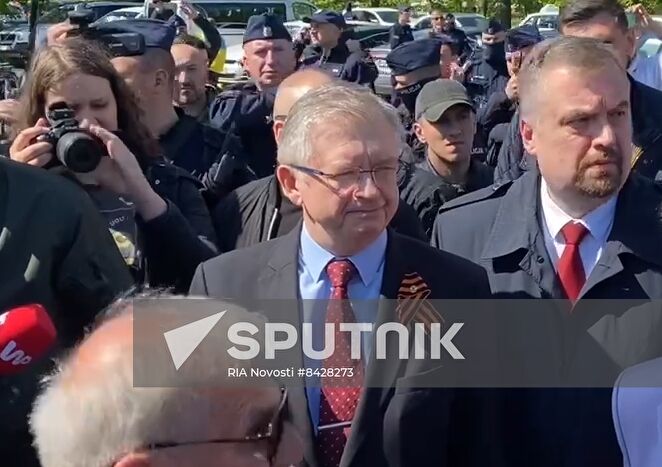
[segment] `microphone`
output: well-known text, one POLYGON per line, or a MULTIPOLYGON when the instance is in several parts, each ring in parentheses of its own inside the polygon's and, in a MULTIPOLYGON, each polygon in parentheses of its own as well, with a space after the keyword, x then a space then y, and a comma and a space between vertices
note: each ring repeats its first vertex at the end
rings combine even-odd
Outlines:
POLYGON ((54 324, 43 306, 38 304, 30 304, 14 308, 0 315, 0 376, 14 374, 20 372, 33 361, 43 356, 51 347, 55 341, 57 333, 54 324))

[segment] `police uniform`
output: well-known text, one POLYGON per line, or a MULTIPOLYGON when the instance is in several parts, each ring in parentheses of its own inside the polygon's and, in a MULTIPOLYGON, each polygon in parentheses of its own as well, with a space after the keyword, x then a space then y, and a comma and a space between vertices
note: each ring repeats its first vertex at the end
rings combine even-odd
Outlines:
MULTIPOLYGON (((434 221, 441 207, 444 203, 464 194, 492 185, 493 171, 470 155, 469 166, 464 183, 459 184, 449 181, 437 172, 426 153, 425 160, 416 164, 403 165, 398 172, 398 184, 401 198, 415 210, 428 236, 431 235, 434 221)), ((451 80, 437 80, 426 85, 418 96, 416 104, 416 118, 424 118, 432 123, 440 120, 445 112, 455 106, 466 106, 471 107, 472 104, 462 84, 451 80)))
POLYGON ((452 39, 453 43, 457 44, 458 55, 461 61, 467 57, 471 51, 469 45, 466 33, 461 29, 457 28, 455 24, 455 18, 451 13, 445 16, 445 24, 442 29, 443 33, 452 39))
MULTIPOLYGON (((499 151, 507 131, 507 125, 515 113, 517 103, 509 99, 504 88, 490 95, 486 103, 477 113, 477 121, 478 129, 487 139, 487 163, 492 166, 496 165, 499 151)), ((507 53, 514 53, 534 45, 543 40, 536 27, 531 25, 526 25, 509 30, 506 36, 505 47, 507 53)))
MULTIPOLYGON (((474 59, 469 69, 465 80, 465 84, 474 103, 478 111, 481 108, 486 104, 488 99, 493 93, 504 90, 510 77, 506 66, 504 42, 489 45, 484 44, 482 48, 482 57, 474 59)), ((503 27, 497 20, 491 20, 485 33, 490 34, 494 34, 505 31, 503 27)))
MULTIPOLYGON (((241 161, 243 150, 238 140, 226 132, 201 123, 195 118, 187 115, 180 108, 175 108, 178 118, 177 122, 165 133, 159 136, 159 141, 163 155, 167 160, 184 169, 201 181, 217 178, 216 173, 211 174, 214 164, 218 165, 221 161, 230 159, 237 162, 235 171, 245 175, 232 178, 224 177, 225 185, 218 183, 209 183, 206 192, 207 200, 212 204, 225 194, 255 178, 241 161)), ((139 19, 115 21, 95 26, 100 35, 125 33, 140 34, 144 39, 145 48, 159 48, 170 53, 176 31, 173 23, 168 23, 158 20, 139 19)), ((115 55, 121 56, 125 52, 119 51, 115 55)))
MULTIPOLYGON (((397 22, 392 25, 389 31, 389 44, 392 50, 393 49, 400 45, 414 40, 413 33, 410 25, 408 24, 403 25, 397 22)), ((410 11, 410 8, 401 8, 400 13, 406 12, 410 11)))
MULTIPOLYGON (((209 120, 212 126, 224 132, 236 134, 244 150, 242 156, 247 165, 259 179, 274 173, 276 163, 277 147, 272 130, 272 118, 273 108, 276 92, 275 88, 260 90, 254 82, 235 84, 219 94, 214 100, 210 107, 209 120)), ((243 44, 255 40, 270 40, 285 39, 291 42, 291 36, 279 18, 271 14, 265 14, 250 16, 243 39, 243 44)))
POLYGON ((386 61, 391 71, 392 76, 402 76, 423 68, 437 66, 439 73, 421 81, 395 91, 401 101, 397 108, 403 125, 407 133, 407 143, 411 149, 411 153, 406 153, 404 163, 417 163, 424 159, 424 148, 416 136, 413 129, 414 117, 413 117, 416 99, 423 85, 440 77, 441 73, 440 62, 440 50, 442 42, 437 38, 427 38, 405 43, 394 49, 386 56, 386 61))
MULTIPOLYGON (((338 44, 325 56, 322 49, 319 45, 311 44, 303 52, 302 68, 318 67, 329 72, 342 80, 364 85, 372 85, 378 76, 378 69, 366 51, 350 52, 344 40, 339 40, 338 44)), ((342 30, 346 27, 344 17, 338 13, 330 11, 323 10, 309 17, 303 18, 303 21, 309 23, 332 24, 342 30)))

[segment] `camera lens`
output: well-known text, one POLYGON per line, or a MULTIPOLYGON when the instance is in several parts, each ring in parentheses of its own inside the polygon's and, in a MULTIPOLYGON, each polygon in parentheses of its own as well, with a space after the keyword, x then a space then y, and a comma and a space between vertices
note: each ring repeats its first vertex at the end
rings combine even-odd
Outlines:
POLYGON ((103 146, 93 137, 85 132, 77 131, 74 131, 63 134, 57 143, 56 150, 57 156, 61 163, 71 170, 78 173, 86 173, 95 169, 98 165, 101 158, 105 153, 103 146))

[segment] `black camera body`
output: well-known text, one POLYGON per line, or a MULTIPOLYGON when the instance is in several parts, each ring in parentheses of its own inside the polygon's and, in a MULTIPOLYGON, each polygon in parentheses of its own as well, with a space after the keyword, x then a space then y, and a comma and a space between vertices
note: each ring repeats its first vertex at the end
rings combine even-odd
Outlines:
POLYGON ((55 154, 60 163, 72 171, 79 173, 85 173, 93 171, 99 164, 101 158, 108 155, 106 149, 98 139, 80 128, 73 110, 65 106, 49 109, 47 118, 51 126, 50 131, 38 139, 51 143, 55 150, 55 154))

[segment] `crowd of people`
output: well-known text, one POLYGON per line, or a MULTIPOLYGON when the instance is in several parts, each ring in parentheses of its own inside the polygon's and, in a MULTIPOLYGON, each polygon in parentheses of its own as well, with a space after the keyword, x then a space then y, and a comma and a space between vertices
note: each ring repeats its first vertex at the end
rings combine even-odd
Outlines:
MULTIPOLYGON (((272 12, 250 17, 243 38, 243 67, 251 80, 218 91, 209 68, 218 51, 218 38, 192 36, 178 15, 92 24, 83 33, 67 22, 50 28, 47 44, 34 55, 18 100, 0 102, 0 118, 11 128, 11 143, 0 164, 0 313, 29 303, 44 306, 58 333, 50 350, 13 375, 0 372, 0 453, 3 465, 22 467, 268 466, 375 467, 464 466, 662 466, 662 316, 654 304, 662 295, 662 59, 639 54, 640 38, 662 33, 643 7, 634 6, 634 26, 617 0, 572 0, 560 13, 560 37, 545 40, 534 26, 507 28, 491 19, 478 48, 455 24, 454 15, 432 10, 430 36, 415 40, 409 27, 411 8, 402 8, 390 39, 391 96, 376 96, 377 67, 355 39, 343 14, 322 9, 304 20, 310 27, 295 39, 272 12), (352 377, 339 388, 320 376, 293 386, 277 380, 245 388, 227 383, 229 337, 218 334, 200 346, 185 364, 202 370, 202 385, 145 388, 135 384, 137 367, 167 371, 135 349, 158 345, 136 331, 139 316, 186 320, 192 309, 209 316, 230 301, 243 307, 233 318, 247 322, 280 321, 284 311, 254 306, 268 300, 298 302, 284 313, 290 322, 312 326, 316 349, 324 345, 327 325, 334 326, 335 354, 319 361, 304 359, 307 368, 352 368, 352 377), (462 320, 481 340, 459 367, 430 359, 379 362, 370 331, 357 360, 340 324, 397 322, 407 328, 462 320), (456 314, 454 308, 435 309, 436 300, 472 304, 456 314), (484 383, 470 387, 451 383, 469 374, 484 383), (528 313, 515 313, 509 304, 527 298, 528 313), (431 388, 430 375, 446 384, 431 388)), ((202 13, 186 4, 187 16, 204 23, 202 13)), ((15 343, 0 354, 6 363, 15 343)))

